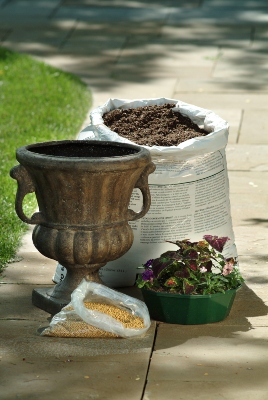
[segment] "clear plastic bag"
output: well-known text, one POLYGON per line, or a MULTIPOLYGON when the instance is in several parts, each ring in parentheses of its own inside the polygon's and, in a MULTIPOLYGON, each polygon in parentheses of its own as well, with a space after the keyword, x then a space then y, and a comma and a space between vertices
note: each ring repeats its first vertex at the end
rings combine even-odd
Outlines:
POLYGON ((75 337, 118 337, 129 338, 145 334, 151 325, 149 313, 145 303, 128 295, 120 293, 103 285, 88 281, 84 279, 72 294, 71 303, 62 309, 61 312, 55 315, 52 320, 49 327, 42 332, 42 336, 75 337))
POLYGON ((71 301, 75 311, 84 321, 98 328, 115 334, 122 337, 132 337, 144 334, 150 328, 150 316, 147 307, 144 302, 122 293, 120 293, 103 285, 83 280, 82 282, 72 294, 72 299, 71 301), (133 316, 140 317, 143 321, 144 328, 138 329, 125 327, 123 323, 111 316, 95 310, 90 310, 85 307, 84 302, 92 302, 106 304, 115 306, 122 310, 126 311, 133 316))

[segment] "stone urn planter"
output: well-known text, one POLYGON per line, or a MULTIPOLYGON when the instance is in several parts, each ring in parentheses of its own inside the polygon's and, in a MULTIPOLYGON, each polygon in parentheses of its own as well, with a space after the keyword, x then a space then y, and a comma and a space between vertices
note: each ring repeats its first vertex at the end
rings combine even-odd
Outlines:
POLYGON ((57 260, 67 269, 66 279, 52 288, 33 289, 33 304, 53 314, 59 312, 70 300, 71 294, 83 278, 102 284, 97 271, 109 261, 117 259, 130 249, 133 241, 133 234, 129 222, 140 218, 146 214, 150 206, 150 194, 148 184, 148 176, 155 168, 148 150, 134 145, 118 143, 74 140, 75 141, 58 141, 32 144, 19 148, 15 154, 20 164, 11 170, 11 177, 18 181, 18 188, 15 206, 19 218, 26 223, 35 225, 32 238, 35 246, 44 256, 57 260), (22 203, 26 193, 35 192, 40 210, 29 218, 23 212, 22 203), (139 188, 143 197, 143 205, 138 213, 128 208, 131 195, 134 188, 139 188))

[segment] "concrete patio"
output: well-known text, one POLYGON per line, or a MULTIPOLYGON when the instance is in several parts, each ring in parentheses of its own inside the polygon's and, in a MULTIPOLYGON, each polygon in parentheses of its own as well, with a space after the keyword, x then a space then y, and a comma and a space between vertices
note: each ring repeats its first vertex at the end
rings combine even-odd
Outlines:
MULTIPOLYGON (((30 231, 25 237, 16 262, 10 264, 1 277, 0 294, 0 369, 0 399, 72 400, 76 399, 139 400, 177 399, 190 400, 268 400, 268 217, 267 213, 268 193, 268 10, 267 0, 139 0, 135 1, 107 0, 0 0, 0 45, 16 51, 29 54, 51 65, 80 76, 93 93, 93 108, 102 104, 109 98, 136 98, 169 97, 211 109, 230 123, 230 136, 226 151, 229 171, 231 209, 241 271, 246 280, 243 288, 239 291, 230 315, 226 320, 216 324, 185 326, 153 322, 145 337, 133 339, 73 339, 40 337, 40 330, 49 324, 49 315, 31 304, 32 288, 51 285, 56 263, 42 256, 33 246, 30 231)), ((123 288, 126 292, 140 297, 139 291, 134 288, 123 288)))

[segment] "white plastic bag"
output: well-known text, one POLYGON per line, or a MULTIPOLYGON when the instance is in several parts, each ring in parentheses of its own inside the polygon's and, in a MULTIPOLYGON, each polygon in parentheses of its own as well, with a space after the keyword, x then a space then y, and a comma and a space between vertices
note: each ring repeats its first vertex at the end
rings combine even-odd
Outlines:
POLYGON ((128 295, 120 293, 105 286, 94 282, 87 281, 84 279, 71 295, 71 303, 62 309, 61 312, 55 315, 50 323, 50 327, 45 330, 41 335, 48 336, 53 336, 78 337, 118 337, 129 338, 144 335, 151 325, 149 313, 145 303, 128 295), (84 302, 97 303, 103 305, 114 306, 130 315, 130 323, 127 325, 131 325, 131 317, 140 317, 143 322, 143 328, 130 328, 120 321, 112 316, 100 311, 89 309, 85 306, 84 302), (105 331, 111 334, 112 335, 105 335, 105 331))
POLYGON ((201 108, 181 101, 167 98, 159 98, 155 99, 138 99, 134 100, 118 99, 110 99, 103 105, 91 111, 90 116, 91 124, 80 133, 78 139, 94 139, 104 141, 114 141, 124 143, 136 144, 113 131, 104 124, 102 115, 114 109, 126 109, 154 105, 162 105, 168 103, 174 104, 173 111, 178 111, 187 116, 195 123, 210 133, 206 136, 198 137, 188 140, 176 146, 142 146, 149 150, 154 161, 164 163, 165 161, 170 162, 173 156, 174 160, 183 160, 217 151, 226 147, 228 136, 228 123, 220 117, 210 110, 201 108))
MULTIPOLYGON (((187 116, 195 123, 210 133, 206 136, 198 137, 186 141, 176 146, 144 146, 150 151, 153 161, 156 165, 156 171, 149 176, 149 186, 152 200, 150 210, 142 219, 130 223, 134 233, 134 241, 130 250, 119 259, 108 263, 100 271, 100 275, 105 284, 112 287, 129 286, 133 285, 139 272, 138 268, 149 259, 157 257, 162 253, 171 249, 173 245, 166 242, 188 238, 194 241, 202 239, 203 235, 208 234, 223 236, 228 236, 230 240, 224 251, 225 257, 237 257, 237 253, 232 225, 229 195, 229 185, 225 149, 228 139, 228 123, 213 112, 181 101, 167 98, 139 99, 135 100, 117 99, 110 99, 103 105, 90 112, 91 124, 80 133, 78 140, 92 139, 104 141, 115 141, 125 143, 134 143, 110 130, 103 122, 103 114, 117 108, 125 109, 151 105, 162 105, 166 103, 174 104, 173 111, 178 111, 187 116)), ((138 189, 134 189, 131 199, 130 206, 135 211, 140 209, 142 204, 142 197, 138 189)), ((56 272, 63 274, 58 265, 56 272)))

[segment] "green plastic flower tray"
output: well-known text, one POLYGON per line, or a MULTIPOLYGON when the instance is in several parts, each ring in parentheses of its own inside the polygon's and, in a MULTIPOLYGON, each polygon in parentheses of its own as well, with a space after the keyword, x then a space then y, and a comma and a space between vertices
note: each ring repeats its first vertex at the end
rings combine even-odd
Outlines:
POLYGON ((229 290, 223 293, 219 293, 208 295, 186 295, 157 292, 143 288, 142 292, 144 300, 147 306, 152 319, 172 324, 181 324, 185 325, 196 324, 204 324, 222 321, 229 315, 232 306, 238 289, 229 290))

